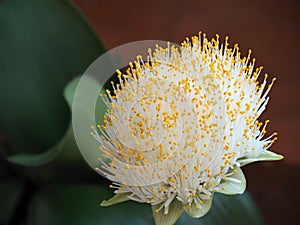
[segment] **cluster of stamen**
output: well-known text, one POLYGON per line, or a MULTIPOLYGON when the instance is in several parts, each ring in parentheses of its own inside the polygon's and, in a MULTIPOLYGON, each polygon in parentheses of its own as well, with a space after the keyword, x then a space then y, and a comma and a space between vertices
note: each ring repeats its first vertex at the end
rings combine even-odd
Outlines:
POLYGON ((129 64, 129 69, 124 73, 117 69, 119 84, 112 83, 113 90, 106 90, 106 94, 101 94, 108 108, 102 124, 92 128, 92 134, 101 144, 100 149, 103 155, 99 159, 102 165, 96 170, 113 182, 111 187, 117 189, 116 193, 129 193, 127 197, 140 202, 146 202, 153 205, 162 204, 158 210, 163 208, 167 214, 169 205, 175 197, 185 205, 198 208, 209 199, 214 191, 224 190, 222 180, 240 181, 232 177, 245 158, 258 155, 269 147, 277 138, 275 133, 263 140, 268 121, 260 122, 258 118, 265 108, 268 101, 267 95, 275 79, 267 86, 267 74, 261 83, 257 80, 263 68, 254 69, 255 58, 250 62, 251 49, 246 57, 241 57, 238 45, 230 49, 227 36, 224 44, 220 44, 218 35, 210 41, 206 38, 205 34, 200 34, 184 41, 179 49, 170 45, 166 48, 157 47, 153 53, 150 49, 147 61, 143 61, 142 57, 138 56, 137 61, 129 64))

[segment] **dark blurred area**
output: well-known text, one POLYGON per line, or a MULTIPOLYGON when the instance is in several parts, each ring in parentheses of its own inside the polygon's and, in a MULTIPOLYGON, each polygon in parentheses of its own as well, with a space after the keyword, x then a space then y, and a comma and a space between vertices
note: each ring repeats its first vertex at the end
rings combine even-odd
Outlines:
POLYGON ((270 102, 262 118, 272 120, 268 127, 269 132, 278 131, 280 139, 270 149, 284 155, 285 159, 281 162, 267 163, 258 163, 244 167, 248 178, 248 186, 250 191, 262 212, 267 223, 271 225, 291 225, 300 224, 299 206, 300 194, 300 154, 297 141, 300 124, 299 113, 299 100, 300 96, 299 85, 300 78, 298 69, 300 46, 300 0, 288 0, 284 1, 274 0, 262 1, 258 0, 246 1, 234 0, 224 1, 220 0, 214 1, 174 1, 169 0, 163 1, 119 1, 73 0, 91 22, 107 48, 110 49, 129 42, 148 39, 167 40, 177 43, 181 42, 186 36, 196 35, 200 30, 206 33, 211 37, 218 33, 223 38, 228 34, 231 46, 238 42, 242 53, 246 54, 249 47, 253 50, 252 57, 257 58, 257 66, 264 65, 264 72, 279 78, 270 94, 270 102))

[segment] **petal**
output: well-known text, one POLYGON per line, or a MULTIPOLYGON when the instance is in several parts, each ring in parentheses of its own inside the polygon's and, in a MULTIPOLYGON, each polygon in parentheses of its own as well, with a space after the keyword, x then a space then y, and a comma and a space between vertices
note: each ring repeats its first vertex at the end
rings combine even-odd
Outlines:
POLYGON ((122 193, 120 194, 116 194, 111 198, 107 200, 103 200, 100 204, 100 206, 109 206, 119 203, 124 202, 130 200, 127 196, 131 193, 122 193))
POLYGON ((282 155, 278 154, 275 153, 267 150, 264 150, 258 157, 254 158, 243 158, 239 160, 238 159, 238 164, 239 162, 241 166, 243 166, 253 162, 260 161, 271 161, 280 160, 284 158, 282 155))
POLYGON ((172 225, 176 223, 176 222, 183 212, 183 207, 181 202, 180 202, 176 199, 175 198, 169 206, 169 209, 167 214, 165 214, 163 209, 161 209, 158 211, 157 211, 161 206, 160 204, 152 206, 152 209, 155 222, 156 225, 172 225))
POLYGON ((197 208, 195 204, 193 204, 190 206, 186 205, 184 206, 184 210, 186 211, 188 215, 194 218, 198 218, 204 216, 210 209, 212 205, 213 195, 210 196, 212 197, 208 200, 206 200, 202 201, 201 207, 197 208))
POLYGON ((221 188, 221 190, 216 192, 230 195, 239 194, 245 193, 244 192, 246 188, 246 180, 244 175, 242 171, 239 167, 235 167, 233 170, 233 171, 237 171, 227 178, 224 178, 219 185, 221 188))

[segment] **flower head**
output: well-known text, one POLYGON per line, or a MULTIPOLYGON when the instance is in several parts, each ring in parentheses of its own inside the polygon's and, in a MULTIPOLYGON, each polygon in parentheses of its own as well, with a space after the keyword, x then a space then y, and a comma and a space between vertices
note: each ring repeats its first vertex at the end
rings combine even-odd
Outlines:
POLYGON ((104 206, 130 199, 151 204, 157 224, 174 224, 184 209, 191 217, 200 217, 206 214, 210 209, 214 192, 229 194, 241 194, 245 190, 246 182, 240 167, 249 163, 262 160, 279 160, 281 156, 267 150, 276 139, 276 132, 264 139, 268 120, 261 123, 258 119, 268 103, 267 95, 276 79, 274 77, 269 83, 266 74, 261 84, 258 80, 262 67, 254 68, 255 60, 250 61, 250 49, 247 57, 241 57, 238 46, 230 49, 227 36, 224 43, 220 45, 218 34, 210 42, 203 33, 184 41, 179 49, 169 44, 167 48, 156 47, 155 52, 149 51, 149 57, 144 61, 139 55, 134 63, 129 63, 129 69, 124 74, 118 70, 119 84, 112 84, 113 91, 107 90, 104 98, 108 107, 103 124, 98 126, 98 130, 94 129, 93 135, 101 144, 100 148, 107 160, 100 159, 102 165, 96 170, 113 182, 112 186, 117 194, 110 200, 102 202, 104 206))

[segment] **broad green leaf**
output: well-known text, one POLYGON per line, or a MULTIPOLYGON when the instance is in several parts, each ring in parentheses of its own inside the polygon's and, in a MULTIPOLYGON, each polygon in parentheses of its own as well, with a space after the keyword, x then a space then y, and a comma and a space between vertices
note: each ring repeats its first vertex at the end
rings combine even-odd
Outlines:
POLYGON ((29 209, 28 220, 28 225, 52 225, 56 224, 60 225, 64 224, 81 225, 95 225, 99 224, 104 225, 128 224, 133 225, 154 224, 150 206, 146 204, 142 204, 133 202, 128 202, 122 203, 108 207, 103 207, 99 206, 99 202, 111 196, 112 192, 107 188, 96 186, 59 186, 51 189, 46 189, 41 191, 34 196, 29 209))
MULTIPOLYGON (((113 192, 107 188, 96 186, 82 186, 57 186, 39 191, 32 200, 29 208, 28 221, 28 225, 46 225, 61 224, 84 225, 96 225, 94 224, 109 225, 125 224, 136 225, 154 225, 154 220, 150 205, 146 204, 142 204, 131 201, 124 202, 119 204, 107 207, 100 207, 98 203, 110 197, 113 192)), ((176 225, 222 225, 226 224, 235 225, 263 225, 264 223, 259 212, 250 196, 246 193, 242 195, 228 196, 216 193, 214 196, 212 208, 204 217, 198 218, 192 218, 185 213, 180 217, 176 225)))
MULTIPOLYGON (((49 162, 55 158, 59 153, 62 149, 66 147, 66 144, 73 134, 70 128, 68 131, 59 143, 54 146, 46 151, 39 153, 18 153, 7 157, 7 160, 12 163, 22 166, 25 166, 34 167, 43 165, 49 162)), ((74 150, 77 150, 75 146, 74 150)))
POLYGON ((265 224, 260 213, 256 207, 255 204, 249 194, 246 192, 241 195, 226 195, 215 193, 212 206, 209 212, 203 217, 195 219, 190 217, 186 214, 182 215, 182 216, 175 225, 238 225, 263 225, 265 224))
MULTIPOLYGON (((17 153, 8 157, 7 156, 7 160, 12 163, 23 166, 27 166, 32 167, 41 166, 49 162, 55 158, 62 150, 65 152, 61 153, 65 155, 66 151, 73 151, 70 158, 74 158, 74 155, 81 156, 75 142, 73 133, 71 125, 66 133, 60 141, 55 145, 51 148, 43 152, 39 153, 17 153)), ((64 90, 64 97, 68 104, 71 111, 74 96, 76 89, 78 83, 81 77, 79 76, 72 80, 68 84, 64 90)))
MULTIPOLYGON (((13 155, 7 158, 10 162, 20 165, 25 166, 40 166, 46 163, 47 163, 57 156, 62 149, 72 147, 75 154, 78 150, 76 147, 75 140, 71 140, 74 138, 73 137, 72 127, 69 127, 68 130, 60 142, 59 142, 54 146, 46 151, 39 153, 21 153, 13 155)), ((72 108, 72 103, 76 88, 77 85, 80 77, 70 81, 64 91, 64 97, 67 102, 71 111, 72 108)))
POLYGON ((2 53, 0 59, 1 74, 0 79, 1 100, 0 111, 1 125, 8 137, 13 152, 43 152, 47 149, 51 148, 64 136, 70 121, 70 112, 62 96, 63 89, 67 82, 74 76, 83 73, 89 64, 93 62, 104 50, 95 34, 74 8, 69 1, 57 0, 26 0, 8 0, 0 2, 0 49, 2 53))
POLYGON ((67 102, 70 109, 71 110, 72 108, 74 97, 76 90, 78 84, 81 78, 81 76, 79 76, 73 79, 65 86, 63 94, 64 94, 64 97, 67 102))
POLYGON ((0 200, 1 204, 0 217, 0 224, 10 224, 12 217, 16 212, 16 208, 24 190, 25 184, 24 180, 14 178, 10 178, 6 180, 2 180, 0 183, 0 200))
MULTIPOLYGON (((19 153, 8 157, 9 161, 18 165, 30 167, 36 167, 34 168, 28 168, 29 174, 34 178, 34 182, 41 184, 47 182, 61 181, 65 182, 74 181, 101 180, 102 178, 94 172, 83 159, 77 146, 74 136, 72 127, 71 125, 67 132, 58 144, 56 144, 53 148, 41 153, 19 153)), ((81 76, 79 76, 70 81, 64 90, 64 95, 65 99, 69 105, 71 111, 73 100, 77 85, 81 78, 81 76)), ((99 143, 90 136, 88 130, 87 132, 88 138, 92 144, 90 147, 91 151, 94 149, 98 154, 99 143)), ((103 105, 97 104, 98 110, 100 112, 106 109, 103 105)), ((83 103, 82 108, 87 109, 83 103)), ((93 80, 88 84, 93 85, 93 80)), ((85 125, 88 129, 90 124, 85 125)), ((89 93, 85 93, 87 98, 89 93)), ((97 160, 97 156, 95 156, 95 160, 97 160)))
POLYGON ((244 192, 246 188, 246 180, 242 170, 238 167, 235 167, 233 171, 234 171, 232 175, 227 177, 227 180, 223 179, 220 184, 220 185, 222 188, 223 189, 218 192, 225 194, 231 195, 240 194, 244 193, 244 192))
POLYGON ((44 164, 52 160, 58 153, 60 149, 58 146, 55 146, 50 149, 44 152, 40 153, 35 153, 37 154, 31 153, 21 153, 17 154, 7 157, 7 160, 12 163, 22 166, 31 166, 29 167, 35 166, 39 166, 44 164))
POLYGON ((176 199, 174 199, 169 206, 168 213, 169 214, 165 214, 164 211, 164 207, 159 210, 160 206, 161 205, 158 205, 152 206, 152 210, 154 218, 154 220, 156 225, 171 225, 175 224, 179 217, 182 215, 183 211, 183 207, 181 203, 176 199))
POLYGON ((208 200, 204 200, 202 201, 203 203, 200 208, 195 206, 197 205, 193 204, 190 206, 185 205, 184 208, 185 212, 190 216, 194 218, 199 218, 204 216, 211 208, 212 204, 213 196, 210 196, 212 197, 208 200))
POLYGON ((120 194, 116 194, 111 198, 107 200, 103 200, 100 204, 100 206, 109 206, 123 202, 130 200, 127 196, 131 193, 122 193, 120 194))
POLYGON ((63 140, 58 153, 56 157, 51 160, 51 162, 41 165, 37 167, 27 167, 26 170, 28 170, 29 175, 33 178, 33 181, 40 185, 52 183, 71 183, 86 182, 103 181, 103 178, 90 168, 84 160, 77 147, 75 139, 73 134, 72 129, 69 129, 63 140))

